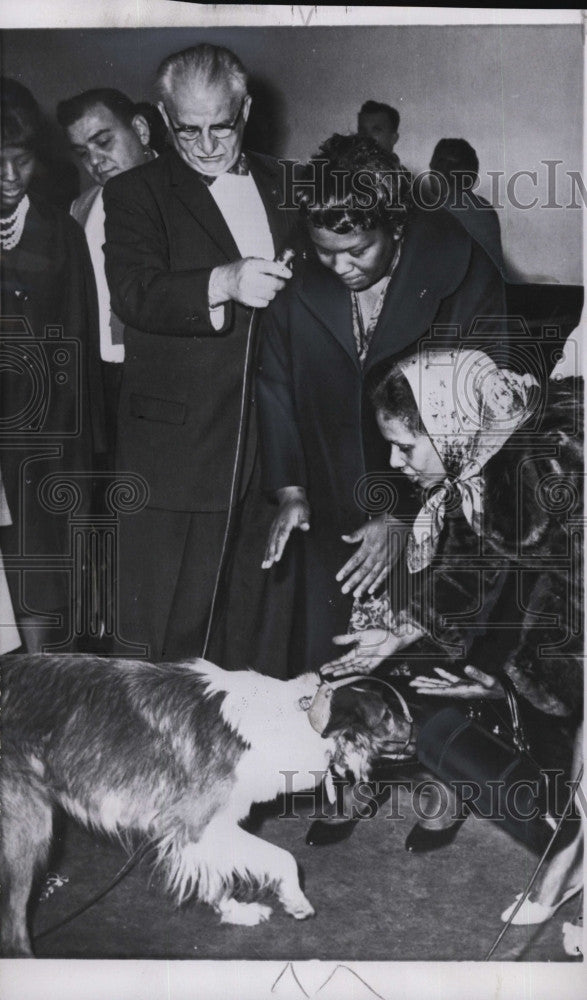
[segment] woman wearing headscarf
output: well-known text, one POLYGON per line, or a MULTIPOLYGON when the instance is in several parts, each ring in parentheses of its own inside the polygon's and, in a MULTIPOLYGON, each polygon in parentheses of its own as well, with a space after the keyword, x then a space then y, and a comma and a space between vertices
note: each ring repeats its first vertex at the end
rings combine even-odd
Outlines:
MULTIPOLYGON (((413 203, 409 178, 396 156, 381 149, 375 141, 361 135, 333 136, 322 145, 299 192, 300 209, 308 239, 307 259, 296 263, 293 279, 266 311, 262 321, 257 396, 265 489, 278 501, 263 564, 268 569, 296 554, 300 569, 295 633, 304 637, 301 670, 317 669, 331 653, 331 636, 346 626, 354 597, 377 589, 388 573, 388 518, 368 515, 357 498, 356 485, 367 473, 382 467, 386 453, 364 391, 376 365, 402 355, 419 341, 461 343, 460 336, 470 344, 475 317, 501 317, 504 313, 502 276, 485 252, 444 208, 430 213, 413 203)), ((496 319, 480 339, 504 357, 505 337, 495 346, 496 319)), ((396 514, 405 510, 400 490, 396 514)))
POLYGON ((102 420, 103 414, 99 376, 96 293, 91 265, 82 230, 66 213, 29 194, 42 124, 38 105, 28 90, 16 81, 3 78, 0 82, 0 291, 1 301, 0 348, 0 460, 4 487, 12 522, 0 528, 0 541, 12 603, 24 647, 29 651, 39 651, 47 641, 67 639, 71 630, 71 611, 77 595, 73 593, 68 513, 59 511, 68 490, 81 491, 77 514, 88 509, 93 452, 104 448, 102 420), (71 483, 60 494, 54 476, 71 483))
MULTIPOLYGON (((541 391, 533 377, 500 369, 482 352, 463 349, 459 351, 423 351, 399 361, 373 381, 371 393, 379 429, 390 446, 390 468, 410 480, 419 498, 419 509, 407 538, 401 602, 388 593, 368 607, 355 605, 349 634, 333 639, 337 644, 353 647, 321 671, 329 678, 371 672, 390 658, 388 668, 411 674, 413 687, 423 696, 466 698, 503 697, 502 682, 512 684, 517 694, 541 713, 560 718, 575 734, 575 772, 579 769, 583 696, 582 583, 582 404, 579 379, 552 380, 541 391)), ((577 838, 569 854, 556 855, 533 899, 527 899, 515 922, 540 923, 580 888, 577 838)), ((502 916, 506 920, 514 910, 511 906, 502 916)))

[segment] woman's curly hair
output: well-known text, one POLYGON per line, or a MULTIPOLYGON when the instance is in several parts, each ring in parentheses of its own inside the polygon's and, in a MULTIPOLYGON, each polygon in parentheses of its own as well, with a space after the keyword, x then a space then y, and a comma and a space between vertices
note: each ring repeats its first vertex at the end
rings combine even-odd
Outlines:
POLYGON ((298 199, 300 210, 310 224, 342 235, 356 228, 371 230, 381 227, 395 229, 403 227, 411 203, 411 175, 401 164, 397 156, 384 150, 371 138, 356 134, 346 136, 335 134, 324 142, 306 166, 305 181, 298 199))

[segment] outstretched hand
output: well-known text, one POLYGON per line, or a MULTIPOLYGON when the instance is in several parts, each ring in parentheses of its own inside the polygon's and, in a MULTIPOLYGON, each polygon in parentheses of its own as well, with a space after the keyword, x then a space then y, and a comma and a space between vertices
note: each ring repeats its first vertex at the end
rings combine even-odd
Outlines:
POLYGON ((367 522, 351 534, 342 536, 343 541, 349 544, 359 544, 359 547, 336 575, 336 580, 343 583, 341 589, 344 594, 352 591, 355 598, 359 598, 367 593, 372 594, 386 578, 391 567, 398 557, 407 535, 407 526, 401 521, 388 515, 381 515, 367 522))
POLYGON ((338 646, 352 646, 353 648, 338 658, 320 667, 320 675, 326 678, 333 679, 358 674, 370 674, 388 657, 392 655, 401 646, 401 639, 386 629, 371 629, 360 632, 335 636, 332 641, 338 646))
POLYGON ((292 495, 284 490, 277 513, 272 522, 269 532, 268 540, 262 564, 262 569, 268 569, 273 565, 281 560, 284 550, 292 531, 298 529, 307 532, 310 528, 310 508, 302 490, 292 495))
POLYGON ((504 697, 504 690, 498 679, 468 664, 463 670, 470 680, 452 674, 442 668, 434 668, 438 677, 422 676, 414 678, 410 683, 420 694, 465 699, 476 699, 487 698, 496 699, 504 697))

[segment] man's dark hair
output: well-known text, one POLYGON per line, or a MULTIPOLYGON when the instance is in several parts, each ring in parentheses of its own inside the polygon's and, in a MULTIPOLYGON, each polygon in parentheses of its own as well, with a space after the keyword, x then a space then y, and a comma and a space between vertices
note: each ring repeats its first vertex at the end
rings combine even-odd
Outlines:
POLYGON ((475 150, 464 138, 443 138, 437 144, 433 152, 430 164, 430 169, 445 177, 450 185, 464 177, 478 179, 479 161, 475 150))
POLYGON ((358 227, 367 231, 380 227, 395 229, 405 224, 407 211, 411 205, 411 176, 402 166, 397 156, 382 149, 374 139, 359 135, 335 135, 324 142, 307 166, 305 172, 308 179, 298 200, 301 212, 311 225, 340 234, 349 232, 358 227))
POLYGON ((59 102, 56 112, 57 120, 62 128, 66 129, 73 124, 98 105, 104 105, 124 126, 131 127, 133 119, 137 113, 136 106, 125 94, 115 88, 97 88, 85 91, 69 99, 59 102))
POLYGON ((23 147, 32 150, 36 150, 42 128, 42 119, 39 107, 31 93, 24 85, 13 79, 2 77, 0 81, 0 141, 3 146, 23 147))
POLYGON ((385 103, 377 102, 373 100, 367 100, 362 106, 358 114, 359 119, 362 115, 384 113, 388 118, 392 131, 397 132, 399 128, 400 120, 400 115, 397 109, 385 103))

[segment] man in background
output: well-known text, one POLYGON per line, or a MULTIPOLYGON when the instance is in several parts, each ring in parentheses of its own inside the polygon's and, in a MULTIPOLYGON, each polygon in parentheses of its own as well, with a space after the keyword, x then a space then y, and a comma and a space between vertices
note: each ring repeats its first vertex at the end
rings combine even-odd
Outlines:
POLYGON ((277 207, 282 202, 277 161, 243 151, 244 130, 251 106, 246 71, 235 54, 224 48, 205 44, 168 56, 157 70, 158 106, 168 126, 172 147, 152 163, 108 181, 104 193, 106 212, 106 269, 114 308, 125 323, 125 359, 118 428, 117 469, 139 473, 149 486, 148 507, 122 519, 120 527, 120 633, 129 641, 145 643, 152 659, 175 659, 206 654, 224 667, 255 667, 280 675, 285 645, 282 632, 260 652, 259 644, 270 617, 260 563, 272 510, 259 489, 255 410, 244 381, 255 322, 253 310, 265 307, 285 285, 291 273, 273 258, 289 240, 290 213, 277 207), (208 644, 210 615, 220 583, 219 566, 224 566, 221 592, 226 624, 208 644))
POLYGON ((104 392, 107 440, 109 452, 113 460, 116 434, 116 418, 124 357, 123 324, 112 311, 105 273, 103 246, 105 242, 104 225, 103 186, 109 178, 152 159, 155 155, 150 147, 150 130, 146 119, 127 96, 116 89, 103 88, 86 91, 58 104, 57 117, 73 150, 95 184, 72 202, 70 212, 85 230, 95 276, 98 296, 99 314, 100 346, 104 392))
POLYGON ((500 271, 504 274, 504 265, 500 225, 497 213, 487 200, 475 193, 474 188, 479 184, 479 162, 476 150, 463 138, 443 138, 436 144, 429 166, 430 171, 429 180, 432 204, 439 202, 454 215, 471 236, 479 243, 500 271))
POLYGON ((394 148, 399 138, 399 130, 400 116, 398 110, 386 104, 370 100, 363 104, 358 115, 358 134, 373 138, 381 148, 390 153, 394 152, 394 148))

